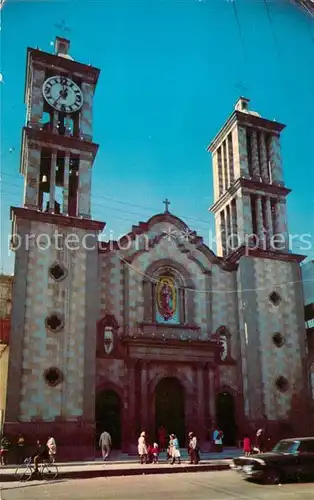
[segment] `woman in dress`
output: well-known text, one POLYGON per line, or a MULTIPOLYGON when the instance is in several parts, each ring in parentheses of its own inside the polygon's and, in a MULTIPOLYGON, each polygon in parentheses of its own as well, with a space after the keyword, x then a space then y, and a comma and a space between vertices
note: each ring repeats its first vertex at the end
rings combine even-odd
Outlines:
POLYGON ((177 435, 172 434, 171 436, 172 446, 171 451, 171 455, 172 459, 171 464, 174 464, 177 459, 179 465, 181 462, 181 457, 179 445, 179 442, 176 436, 177 435))

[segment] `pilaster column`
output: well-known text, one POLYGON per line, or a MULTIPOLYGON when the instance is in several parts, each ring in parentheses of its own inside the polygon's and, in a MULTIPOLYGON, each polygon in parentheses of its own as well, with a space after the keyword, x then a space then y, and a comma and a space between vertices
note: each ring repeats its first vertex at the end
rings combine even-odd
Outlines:
POLYGON ((80 135, 83 139, 91 141, 92 139, 92 103, 94 90, 93 86, 87 83, 83 82, 81 88, 83 95, 83 103, 80 116, 81 116, 80 125, 80 135))
POLYGON ((198 410, 198 429, 197 431, 200 441, 204 441, 206 437, 206 429, 205 416, 204 393, 203 367, 198 365, 197 370, 197 388, 198 410))
POLYGON ((282 164, 281 155, 280 140, 278 135, 272 135, 270 142, 270 159, 272 178, 273 183, 284 185, 283 179, 282 164))
POLYGON ((124 303, 123 312, 124 330, 124 334, 126 337, 129 333, 129 283, 130 279, 129 274, 129 266, 127 262, 123 262, 123 278, 124 286, 123 295, 124 303))
POLYGON ((224 210, 222 210, 219 215, 220 219, 220 228, 221 248, 221 255, 225 255, 226 251, 226 241, 227 235, 226 222, 224 210))
POLYGON ((141 367, 141 419, 142 431, 146 431, 148 426, 148 366, 147 362, 142 362, 141 367))
POLYGON ((50 186, 49 207, 49 212, 50 212, 54 213, 55 209, 55 194, 56 174, 56 167, 57 155, 55 151, 53 151, 51 156, 50 175, 50 186))
POLYGON ((263 181, 267 183, 269 183, 268 161, 267 154, 267 150, 265 132, 261 130, 260 135, 260 151, 261 171, 261 176, 263 181))
POLYGON ((226 162, 225 154, 225 150, 224 143, 222 143, 221 148, 221 156, 222 168, 223 186, 223 191, 224 193, 227 189, 227 177, 226 166, 225 162, 226 162))
POLYGON ((287 227, 286 208, 286 200, 281 200, 276 202, 275 209, 275 230, 276 234, 281 235, 282 239, 281 241, 277 243, 276 248, 283 251, 288 251, 289 247, 289 236, 287 227))
POLYGON ((265 238, 264 231, 263 219, 262 204, 261 196, 257 194, 256 201, 256 220, 258 243, 259 248, 264 248, 264 242, 265 238))
POLYGON ((215 376, 214 372, 212 368, 209 368, 208 374, 209 382, 209 415, 211 422, 212 426, 215 423, 216 419, 216 401, 215 380, 215 376))
POLYGON ((212 156, 213 172, 213 180, 214 196, 214 200, 217 201, 218 199, 220 194, 219 189, 219 170, 218 157, 218 153, 219 152, 215 151, 212 156))
POLYGON ((271 248, 271 244, 273 233, 272 215, 271 208, 271 202, 270 197, 266 197, 266 221, 267 241, 267 246, 271 248))
POLYGON ((226 251, 228 255, 230 253, 231 245, 231 233, 232 235, 231 226, 231 220, 230 205, 227 205, 224 210, 226 223, 226 251))
POLYGON ((70 159, 69 152, 66 152, 65 158, 64 161, 64 174, 63 195, 63 206, 62 210, 63 214, 67 215, 68 213, 69 190, 69 165, 70 159))
POLYGON ((235 200, 231 200, 230 208, 231 212, 231 230, 232 238, 231 242, 232 246, 232 250, 235 250, 239 245, 239 239, 237 233, 238 232, 237 225, 237 221, 236 204, 235 200))
POLYGON ((223 172, 222 152, 222 146, 220 146, 217 150, 217 160, 218 180, 218 188, 219 196, 221 196, 222 195, 224 191, 223 172))
POLYGON ((24 203, 25 207, 30 208, 37 209, 38 205, 39 185, 41 180, 40 177, 41 148, 35 143, 31 143, 25 159, 24 158, 25 164, 26 174, 24 184, 24 203))
POLYGON ((242 177, 249 178, 248 163, 248 158, 247 145, 246 132, 246 128, 238 125, 232 132, 233 136, 234 158, 234 165, 235 179, 242 177))
POLYGON ((42 125, 41 121, 43 114, 44 99, 42 91, 42 87, 45 79, 45 70, 34 63, 33 66, 33 71, 31 84, 31 88, 28 92, 28 107, 27 126, 31 125, 32 128, 40 128, 42 125))
POLYGON ((211 292, 212 288, 212 276, 211 271, 208 270, 204 272, 204 278, 206 293, 205 292, 206 308, 206 317, 207 333, 207 337, 209 340, 212 330, 212 296, 211 292))
POLYGON ((260 176, 259 164, 258 147, 257 133, 254 129, 251 137, 252 157, 252 163, 253 175, 255 178, 259 178, 260 176))
POLYGON ((242 244, 246 243, 249 239, 249 236, 253 234, 252 216, 251 203, 251 199, 250 194, 240 193, 236 199, 237 224, 238 233, 239 239, 239 243, 242 244))
POLYGON ((229 155, 228 142, 228 138, 226 138, 224 142, 225 152, 225 161, 226 179, 226 191, 230 186, 230 166, 229 155))
POLYGON ((136 442, 136 427, 135 416, 136 410, 135 389, 136 391, 135 382, 135 363, 131 361, 128 365, 128 414, 125 421, 126 423, 127 431, 126 435, 128 439, 128 444, 127 442, 128 447, 132 447, 136 442))
POLYGON ((232 185, 233 184, 235 175, 234 174, 234 162, 233 145, 233 141, 231 132, 228 136, 227 140, 228 160, 229 177, 230 185, 232 185))
POLYGON ((78 197, 78 215, 86 218, 90 218, 91 214, 90 206, 91 190, 91 167, 92 159, 86 156, 81 156, 79 163, 79 174, 78 197))

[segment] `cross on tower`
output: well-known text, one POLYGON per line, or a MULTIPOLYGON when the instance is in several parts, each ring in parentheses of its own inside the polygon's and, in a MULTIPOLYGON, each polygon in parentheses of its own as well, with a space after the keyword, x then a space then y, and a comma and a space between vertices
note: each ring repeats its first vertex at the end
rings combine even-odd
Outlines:
POLYGON ((61 23, 57 24, 55 24, 55 27, 63 33, 66 32, 70 32, 70 30, 66 25, 65 20, 62 20, 61 23))
POLYGON ((236 88, 243 94, 241 95, 245 94, 248 89, 248 88, 244 83, 243 81, 240 81, 236 83, 235 88, 236 88))
POLYGON ((170 201, 166 198, 163 202, 165 205, 165 213, 169 213, 169 209, 170 201))

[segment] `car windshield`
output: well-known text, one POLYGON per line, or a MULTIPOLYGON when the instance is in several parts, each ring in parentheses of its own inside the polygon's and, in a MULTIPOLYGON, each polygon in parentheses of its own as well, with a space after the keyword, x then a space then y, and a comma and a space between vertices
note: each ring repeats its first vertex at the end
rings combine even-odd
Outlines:
POLYGON ((296 453, 298 450, 300 445, 300 441, 281 441, 274 447, 273 452, 282 453, 296 453))

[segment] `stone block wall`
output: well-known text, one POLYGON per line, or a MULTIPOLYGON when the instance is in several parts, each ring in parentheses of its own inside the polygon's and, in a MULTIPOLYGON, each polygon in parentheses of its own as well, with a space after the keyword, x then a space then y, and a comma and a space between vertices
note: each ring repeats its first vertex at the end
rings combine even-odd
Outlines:
POLYGON ((258 258, 245 257, 241 259, 238 275, 241 288, 247 290, 240 294, 239 310, 242 317, 240 322, 244 363, 247 369, 248 387, 245 396, 248 400, 251 420, 259 420, 265 415, 272 422, 288 421, 296 425, 298 412, 306 410, 309 390, 305 343, 305 334, 302 289, 300 281, 300 269, 297 263, 258 258), (284 377, 289 384, 280 391, 276 386, 276 381, 280 377, 284 377), (277 333, 282 334, 284 341, 283 345, 279 347, 274 344, 273 336, 277 333), (280 297, 279 303, 275 306, 270 300, 270 295, 274 290, 280 297), (242 328, 246 322, 246 331, 242 328))
MULTIPOLYGON (((58 418, 69 419, 83 417, 84 355, 86 320, 86 251, 81 244, 85 231, 71 228, 61 229, 54 225, 36 222, 30 224, 28 247, 20 250, 27 253, 26 269, 17 269, 18 274, 25 273, 26 287, 26 301, 19 307, 25 307, 25 321, 22 337, 22 366, 20 396, 20 413, 19 417, 21 421, 30 421, 34 419, 42 419, 46 421, 52 421, 58 418), (50 367, 57 367, 63 373, 63 382, 56 387, 49 387, 44 379, 44 371, 50 367), (67 271, 66 279, 57 283, 49 274, 49 268, 56 261, 61 262, 67 271), (64 321, 64 327, 58 332, 52 332, 45 325, 46 317, 56 312, 64 321), (69 234, 76 235, 78 244, 76 249, 70 249, 66 239, 69 234), (54 240, 58 233, 58 241, 54 240)), ((9 390, 15 390, 16 381, 9 381, 9 390)), ((12 322, 17 321, 13 315, 12 322)))

